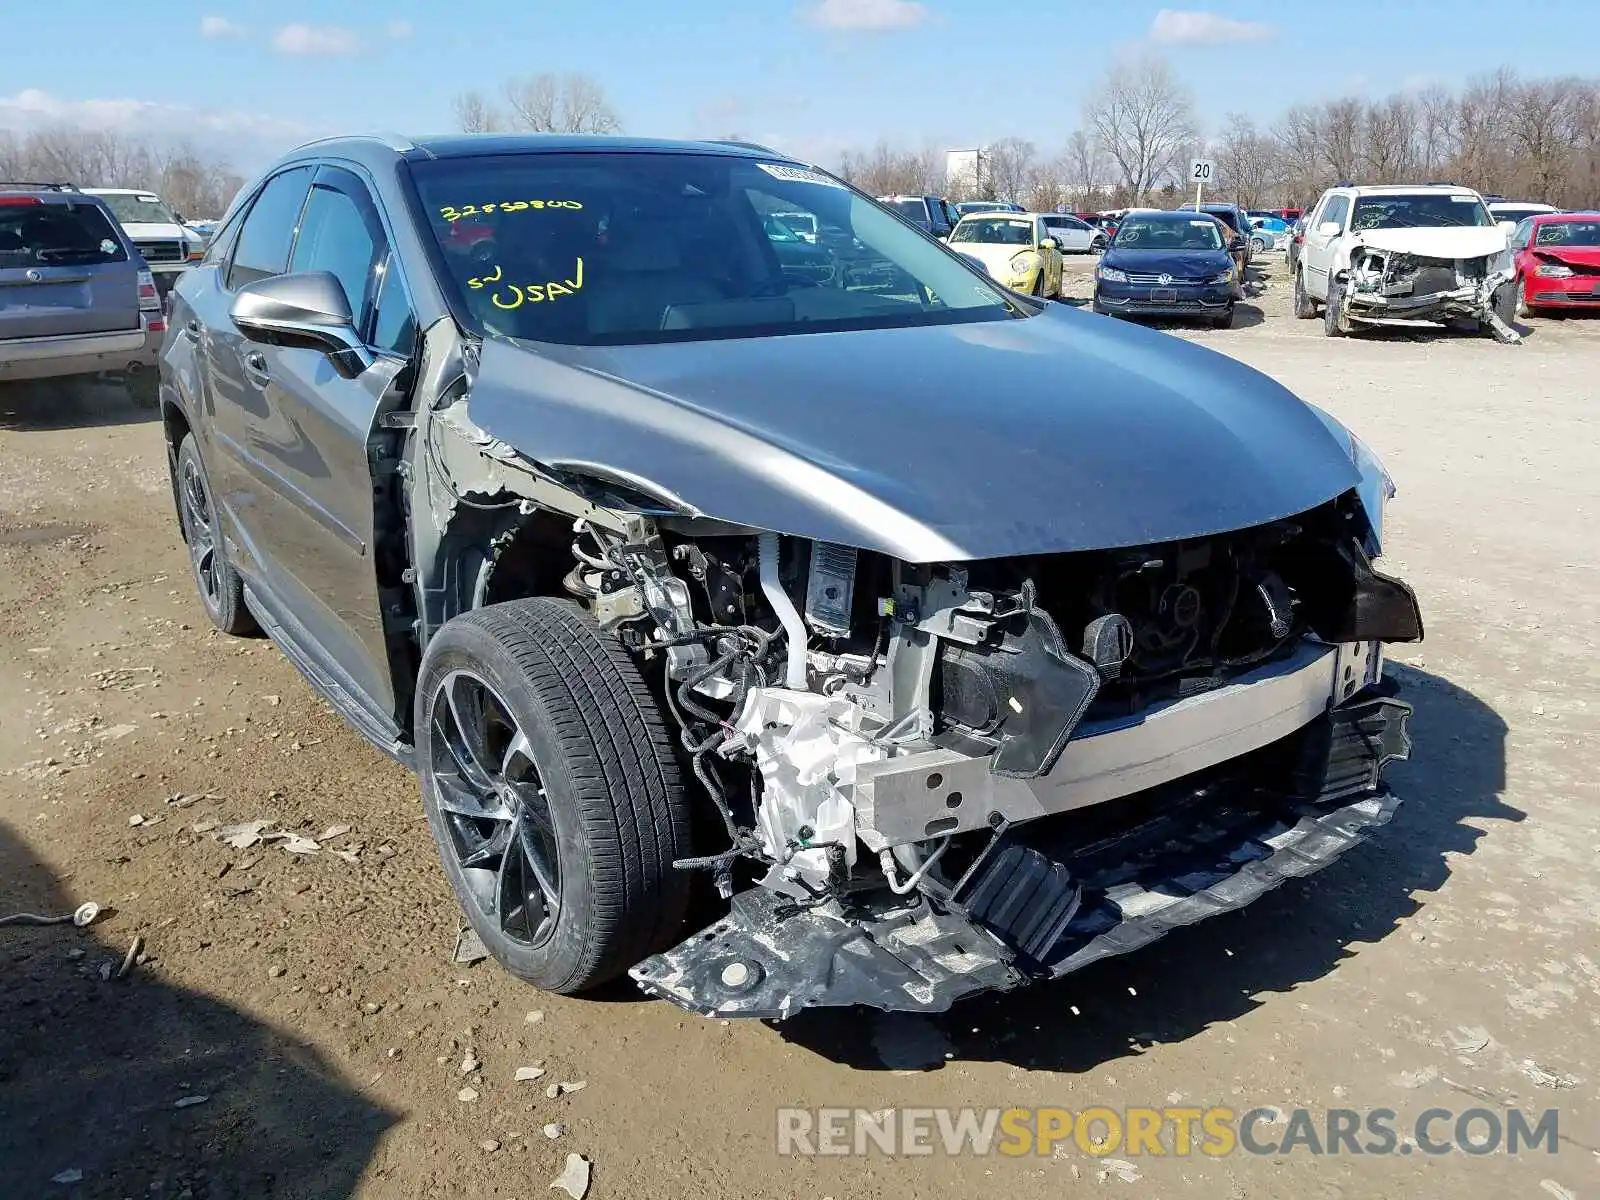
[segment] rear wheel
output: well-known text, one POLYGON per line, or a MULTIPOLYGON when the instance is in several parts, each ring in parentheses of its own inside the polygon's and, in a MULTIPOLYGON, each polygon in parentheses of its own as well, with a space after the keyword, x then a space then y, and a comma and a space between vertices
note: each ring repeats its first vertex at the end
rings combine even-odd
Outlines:
POLYGON ((230 635, 241 636, 257 632, 258 626, 244 604, 242 582, 228 559, 225 543, 217 520, 210 487, 194 436, 186 433, 179 447, 175 469, 181 528, 188 548, 193 576, 208 618, 217 629, 230 635))
POLYGON ((602 633, 589 615, 568 601, 534 598, 485 607, 447 622, 428 645, 417 687, 416 745, 424 805, 446 874, 470 924, 493 956, 512 974, 545 990, 569 994, 595 987, 677 939, 688 903, 688 878, 671 864, 690 853, 689 810, 667 728, 638 668, 615 639, 602 633))
POLYGON ((1305 289, 1303 271, 1297 269, 1294 279, 1293 302, 1293 316, 1298 319, 1312 319, 1317 315, 1315 302, 1309 295, 1305 289))

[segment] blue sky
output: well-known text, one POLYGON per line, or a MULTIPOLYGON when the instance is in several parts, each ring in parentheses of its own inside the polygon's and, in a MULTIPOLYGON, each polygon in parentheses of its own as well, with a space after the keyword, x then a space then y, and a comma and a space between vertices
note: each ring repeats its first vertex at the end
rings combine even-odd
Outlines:
POLYGON ((1151 46, 1166 55, 1195 92, 1202 121, 1214 131, 1228 110, 1246 111, 1266 123, 1292 102, 1460 81, 1507 63, 1529 74, 1596 74, 1600 0, 1531 0, 1513 5, 1475 0, 1342 0, 1334 6, 1249 1, 1189 7, 1110 0, 1089 4, 978 0, 619 0, 606 4, 544 0, 445 4, 400 0, 346 0, 338 5, 297 0, 79 0, 71 4, 12 0, 0 46, 0 125, 15 128, 52 121, 101 124, 231 146, 238 167, 255 167, 274 150, 322 133, 370 129, 428 132, 450 127, 452 95, 470 86, 490 90, 515 73, 579 70, 600 80, 631 134, 708 137, 739 133, 821 161, 882 136, 904 145, 970 146, 1014 134, 1054 151, 1077 124, 1082 98, 1111 56, 1151 46))

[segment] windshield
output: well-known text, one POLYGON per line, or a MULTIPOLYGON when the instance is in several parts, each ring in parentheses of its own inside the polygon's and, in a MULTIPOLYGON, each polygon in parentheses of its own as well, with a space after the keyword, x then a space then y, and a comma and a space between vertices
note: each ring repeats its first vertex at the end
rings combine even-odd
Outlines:
POLYGON ((1531 207, 1496 205, 1490 210, 1496 222, 1518 222, 1527 217, 1548 213, 1548 209, 1540 207, 1531 207))
POLYGON ((574 345, 613 345, 999 320, 1026 315, 969 266, 868 199, 826 174, 801 167, 719 154, 635 153, 538 153, 440 159, 412 164, 413 177, 455 306, 469 326, 509 337, 574 345), (796 247, 783 236, 792 213, 807 214, 817 222, 817 243, 796 247))
POLYGON ((954 243, 969 243, 1032 246, 1034 242, 1032 220, 1009 217, 984 217, 962 219, 950 240, 954 243))
POLYGON ((1544 223, 1538 226, 1534 244, 1541 246, 1572 247, 1600 247, 1600 219, 1591 221, 1565 221, 1544 223))
POLYGON ((126 261, 127 254, 109 222, 98 207, 88 204, 22 204, 0 204, 0 269, 62 264, 90 265, 126 261))
POLYGON ((1208 216, 1183 219, 1128 217, 1120 226, 1112 244, 1119 249, 1160 250, 1220 250, 1223 246, 1220 227, 1208 216))
POLYGON ((1350 227, 1353 231, 1454 226, 1480 227, 1493 226, 1496 222, 1477 195, 1432 193, 1370 195, 1357 198, 1350 227))
POLYGON ((164 202, 152 194, 130 193, 99 194, 99 199, 105 203, 119 222, 125 225, 134 223, 178 224, 176 218, 164 202))
POLYGON ((930 222, 925 203, 919 199, 898 199, 884 202, 887 207, 924 228, 929 228, 930 222))

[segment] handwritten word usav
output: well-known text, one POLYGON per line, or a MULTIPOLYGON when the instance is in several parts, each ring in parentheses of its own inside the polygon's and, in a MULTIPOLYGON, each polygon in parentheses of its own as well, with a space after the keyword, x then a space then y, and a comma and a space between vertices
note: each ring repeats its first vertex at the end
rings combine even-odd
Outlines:
POLYGON ((469 279, 466 286, 473 290, 481 290, 487 287, 492 288, 490 300, 498 309, 511 310, 521 307, 525 303, 539 303, 571 295, 582 289, 584 281, 584 265, 581 257, 576 260, 575 275, 567 280, 553 280, 542 283, 520 285, 504 283, 502 269, 497 265, 491 274, 469 279))

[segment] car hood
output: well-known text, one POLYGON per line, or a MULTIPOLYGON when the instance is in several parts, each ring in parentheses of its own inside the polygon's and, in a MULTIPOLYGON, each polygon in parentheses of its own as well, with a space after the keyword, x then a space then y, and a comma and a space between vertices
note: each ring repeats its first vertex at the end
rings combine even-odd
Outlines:
POLYGON ((990 243, 959 242, 950 243, 951 247, 959 252, 983 263, 992 271, 1000 271, 1009 275, 1009 262, 1019 254, 1029 252, 1034 248, 1024 244, 1020 245, 990 243))
POLYGON ((1177 278, 1198 277, 1208 272, 1215 274, 1228 270, 1233 264, 1230 256, 1225 250, 1203 251, 1124 249, 1112 247, 1103 258, 1102 265, 1142 273, 1168 273, 1177 278))
POLYGON ((1127 546, 1204 536, 1305 512, 1358 484, 1349 452, 1313 411, 1268 377, 1222 355, 1165 334, 1050 304, 1040 316, 1010 321, 600 348, 535 345, 492 337, 483 344, 469 393, 468 416, 485 434, 557 473, 624 480, 693 513, 926 562, 1127 546))
POLYGON ((1360 244, 1388 252, 1414 254, 1423 257, 1442 259, 1469 259, 1489 256, 1505 251, 1508 246, 1508 233, 1497 225, 1471 227, 1452 227, 1367 230, 1355 233, 1352 237, 1360 244))
POLYGON ((131 239, 138 240, 164 239, 181 240, 190 235, 184 228, 174 223, 156 222, 125 222, 122 227, 131 239))
POLYGON ((1587 266, 1600 266, 1600 246, 1575 246, 1545 245, 1543 246, 1531 246, 1527 248, 1534 257, 1567 264, 1587 266))

